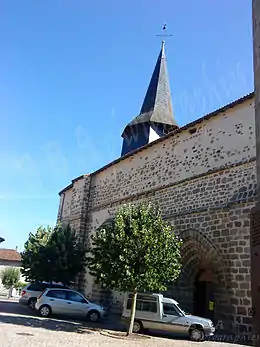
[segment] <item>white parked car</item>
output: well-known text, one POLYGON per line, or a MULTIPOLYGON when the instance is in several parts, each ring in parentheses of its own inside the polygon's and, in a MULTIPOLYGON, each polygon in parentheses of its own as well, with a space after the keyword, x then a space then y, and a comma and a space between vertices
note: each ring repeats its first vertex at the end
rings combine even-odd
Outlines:
POLYGON ((103 318, 107 315, 107 311, 104 307, 97 304, 91 302, 87 299, 80 293, 74 290, 66 289, 61 289, 47 288, 38 296, 37 301, 35 307, 42 317, 48 317, 53 314, 65 315, 77 317, 85 318, 92 322, 96 322, 103 318))
MULTIPOLYGON (((136 306, 136 312, 133 331, 137 333, 141 332, 143 329, 163 331, 179 335, 190 337, 191 340, 196 341, 203 341, 206 337, 214 335, 215 329, 211 320, 209 319, 191 315, 184 312, 179 306, 178 302, 170 298, 166 298, 161 294, 139 294, 138 292, 136 306)), ((125 296, 122 317, 122 322, 129 324, 132 301, 132 294, 126 294, 125 296)))

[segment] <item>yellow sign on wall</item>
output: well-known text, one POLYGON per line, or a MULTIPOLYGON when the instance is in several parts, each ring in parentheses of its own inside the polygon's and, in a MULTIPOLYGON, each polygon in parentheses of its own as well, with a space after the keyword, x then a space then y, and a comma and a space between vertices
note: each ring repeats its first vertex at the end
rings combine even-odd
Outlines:
POLYGON ((209 301, 209 310, 212 311, 214 310, 214 302, 213 301, 209 301))

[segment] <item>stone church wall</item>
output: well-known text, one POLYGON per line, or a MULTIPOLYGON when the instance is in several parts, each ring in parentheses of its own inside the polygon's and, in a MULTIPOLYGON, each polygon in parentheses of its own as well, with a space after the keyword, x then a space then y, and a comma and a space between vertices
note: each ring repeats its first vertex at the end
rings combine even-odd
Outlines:
MULTIPOLYGON (((256 189, 255 178, 256 174, 255 161, 244 164, 193 180, 189 180, 173 187, 168 187, 149 196, 145 194, 137 200, 151 200, 160 204, 164 217, 170 221, 175 227, 176 232, 182 237, 187 231, 195 231, 204 237, 207 243, 203 241, 193 244, 193 249, 197 254, 189 265, 189 271, 194 270, 188 275, 189 279, 198 272, 197 264, 198 255, 207 257, 213 247, 216 249, 217 254, 207 260, 209 264, 216 262, 214 271, 225 277, 225 283, 220 289, 216 296, 217 321, 222 320, 228 322, 228 329, 233 321, 233 326, 239 326, 240 330, 246 331, 250 325, 249 310, 251 306, 250 281, 250 210, 254 204, 256 189), (239 177, 245 177, 246 181, 241 187, 237 188, 239 177), (205 192, 209 192, 215 199, 210 200, 205 192), (233 186, 233 190, 228 190, 228 186, 233 186)), ((93 233, 105 220, 114 215, 119 204, 99 210, 97 209, 91 212, 91 226, 87 231, 93 233)), ((178 297, 179 301, 190 310, 191 298, 192 293, 187 293, 188 299, 178 297)), ((189 261, 188 256, 187 254, 184 261, 189 261)), ((87 288, 87 292, 91 292, 91 288, 87 288)))
MULTIPOLYGON (((249 331, 251 322, 248 311, 251 306, 249 229, 250 209, 255 203, 256 183, 254 118, 254 99, 250 99, 215 116, 190 125, 175 135, 167 137, 88 176, 83 176, 73 182, 71 186, 61 193, 61 204, 58 218, 70 222, 78 231, 84 243, 88 235, 92 232, 110 216, 114 215, 118 206, 131 201, 149 200, 159 203, 165 218, 171 222, 184 240, 183 256, 185 264, 181 280, 186 289, 185 297, 179 296, 180 302, 191 306, 193 293, 192 282, 187 282, 187 277, 192 278, 196 275, 201 265, 210 265, 214 272, 218 283, 216 291, 216 317, 225 321, 229 330, 249 331)), ((89 276, 83 274, 81 278, 82 288, 86 293, 98 295, 98 290, 89 276)), ((169 289, 169 293, 177 293, 175 288, 169 289)), ((117 293, 117 298, 122 298, 117 293)))
POLYGON ((249 159, 255 157, 254 114, 254 105, 251 100, 245 103, 202 122, 188 128, 175 135, 159 141, 139 152, 93 175, 91 187, 91 208, 99 208, 112 200, 121 200, 133 195, 151 191, 159 188, 168 184, 172 184, 218 169, 222 167, 236 164, 249 159))

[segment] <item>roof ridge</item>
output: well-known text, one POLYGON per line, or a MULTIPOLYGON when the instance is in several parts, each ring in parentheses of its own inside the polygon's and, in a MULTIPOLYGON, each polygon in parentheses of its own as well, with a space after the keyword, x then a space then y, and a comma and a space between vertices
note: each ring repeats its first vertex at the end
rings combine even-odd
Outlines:
MULTIPOLYGON (((176 130, 156 140, 128 153, 121 157, 119 157, 96 170, 86 175, 91 177, 124 160, 146 149, 147 148, 157 144, 158 143, 163 141, 170 137, 175 135, 193 126, 195 126, 205 120, 207 120, 217 115, 222 112, 224 112, 244 102, 254 98, 255 92, 253 91, 215 110, 195 120, 190 122, 176 130)), ((85 177, 82 175, 72 180, 72 183, 68 185, 59 192, 59 195, 63 194, 64 192, 73 187, 73 182, 85 177)))

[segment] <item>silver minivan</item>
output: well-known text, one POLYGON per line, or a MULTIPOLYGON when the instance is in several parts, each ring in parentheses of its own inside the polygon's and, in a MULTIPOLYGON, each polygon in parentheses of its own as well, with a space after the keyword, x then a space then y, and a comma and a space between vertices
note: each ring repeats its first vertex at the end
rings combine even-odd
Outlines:
MULTIPOLYGON (((133 331, 139 333, 143 330, 151 330, 164 331, 166 332, 189 337, 192 341, 203 341, 206 337, 214 335, 215 329, 211 320, 209 319, 191 315, 184 312, 180 307, 177 301, 173 299, 164 297, 162 294, 137 294, 136 311, 133 331)), ((129 324, 131 312, 132 298, 132 294, 126 294, 124 300, 122 319, 123 323, 129 324)))
POLYGON ((19 299, 19 303, 23 305, 27 305, 30 309, 34 310, 37 299, 38 296, 47 288, 68 288, 60 283, 39 282, 34 282, 32 283, 28 283, 22 290, 21 295, 19 299))
POLYGON ((92 322, 96 322, 102 319, 107 316, 107 311, 105 307, 99 305, 92 302, 87 299, 80 293, 74 290, 66 289, 60 289, 48 288, 43 291, 38 297, 35 307, 42 317, 48 317, 53 314, 55 314, 85 318, 92 322))

